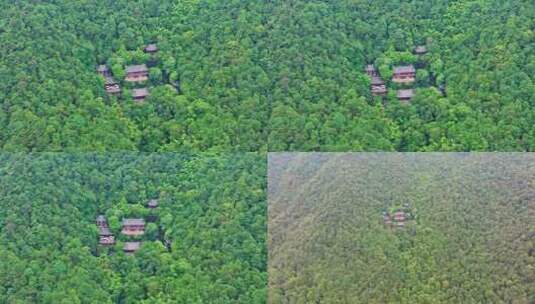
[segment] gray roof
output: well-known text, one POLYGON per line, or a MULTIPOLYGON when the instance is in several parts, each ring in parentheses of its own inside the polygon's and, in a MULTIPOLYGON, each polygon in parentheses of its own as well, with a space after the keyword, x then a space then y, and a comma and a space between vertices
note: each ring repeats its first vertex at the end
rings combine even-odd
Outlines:
POLYGON ((371 90, 373 94, 374 93, 386 93, 387 91, 387 89, 385 85, 379 85, 377 86, 373 86, 371 90))
POLYGON ((154 52, 158 51, 157 45, 155 44, 149 44, 145 47, 145 51, 148 52, 154 52))
POLYGON ((138 89, 133 89, 132 92, 132 96, 135 97, 145 97, 149 95, 149 92, 147 88, 140 88, 138 89))
POLYGON ((139 249, 141 244, 141 242, 125 242, 124 245, 123 250, 126 251, 135 251, 139 249))
POLYGON ((370 65, 372 64, 368 65, 367 65, 365 69, 367 71, 375 71, 375 69, 374 65, 370 65))
POLYGON ((136 225, 144 225, 145 223, 144 219, 134 219, 128 218, 123 220, 122 222, 123 226, 136 225))
POLYGON ((148 206, 151 207, 157 207, 158 205, 158 200, 156 199, 150 199, 148 202, 148 206))
POLYGON ((135 65, 127 66, 125 70, 125 71, 128 75, 128 73, 145 72, 148 72, 148 69, 146 65, 144 64, 140 64, 142 65, 135 65))
POLYGON ((109 228, 105 227, 100 227, 99 235, 104 236, 108 236, 113 235, 111 231, 110 232, 109 228))
POLYGON ((397 98, 404 99, 408 98, 412 98, 414 93, 414 90, 412 89, 402 89, 397 91, 397 98))
POLYGON ((109 68, 105 65, 100 65, 97 67, 97 71, 100 72, 105 72, 109 71, 109 68))
POLYGON ((372 85, 380 85, 384 84, 384 81, 379 77, 372 77, 371 82, 372 85))
POLYGON ((414 73, 415 71, 415 69, 413 65, 408 65, 406 66, 399 66, 394 68, 394 74, 403 73, 414 73))
POLYGON ((118 84, 114 84, 116 85, 111 85, 107 87, 106 88, 106 92, 109 93, 120 93, 121 91, 121 90, 118 84))
POLYGON ((100 237, 99 243, 105 245, 110 245, 115 243, 115 239, 113 235, 108 235, 104 236, 104 235, 100 237))
POLYGON ((422 46, 424 45, 420 46, 417 46, 415 49, 415 53, 418 54, 422 54, 427 52, 427 50, 426 46, 422 46))
POLYGON ((112 78, 114 77, 109 77, 109 76, 105 78, 105 84, 108 85, 113 84, 117 84, 117 82, 112 78))

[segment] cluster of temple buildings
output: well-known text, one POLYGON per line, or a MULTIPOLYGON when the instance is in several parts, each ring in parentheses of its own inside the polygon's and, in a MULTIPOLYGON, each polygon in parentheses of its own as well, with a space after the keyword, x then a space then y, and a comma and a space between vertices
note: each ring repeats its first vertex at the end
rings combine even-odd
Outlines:
POLYGON ((383 221, 386 226, 391 227, 396 227, 402 229, 404 228, 407 220, 412 217, 411 213, 410 212, 410 206, 407 204, 405 204, 403 209, 398 209, 394 212, 392 214, 388 212, 383 212, 383 221))
MULTIPOLYGON (((127 237, 135 237, 142 236, 145 232, 145 226, 146 224, 144 218, 124 218, 122 221, 122 227, 121 234, 127 237)), ((115 244, 115 239, 113 234, 110 230, 106 219, 104 215, 98 215, 96 221, 97 226, 99 229, 99 244, 103 246, 109 246, 115 244)), ((126 253, 133 253, 138 250, 141 246, 141 241, 128 241, 124 242, 123 251, 126 253)), ((158 207, 158 199, 150 199, 147 204, 147 208, 154 209, 158 207)))
POLYGON ((404 228, 405 224, 406 217, 404 211, 397 211, 392 214, 387 213, 383 214, 383 216, 384 224, 388 226, 395 226, 399 228, 404 228))
MULTIPOLYGON (((125 67, 125 77, 123 81, 133 83, 141 83, 147 81, 149 77, 149 70, 146 64, 138 64, 136 65, 130 65, 125 67)), ((104 65, 99 65, 97 68, 97 72, 105 78, 105 90, 110 95, 120 95, 121 91, 119 83, 114 79, 108 66, 104 65)), ((135 88, 131 90, 132 98, 137 102, 143 102, 145 98, 149 95, 149 90, 145 87, 140 88, 135 88)), ((149 44, 144 48, 144 52, 153 55, 157 53, 158 49, 156 44, 149 44)))
MULTIPOLYGON (((371 79, 370 90, 373 96, 385 96, 388 91, 384 81, 383 80, 374 65, 370 64, 365 67, 365 71, 371 79)), ((406 65, 402 66, 398 66, 394 67, 392 81, 393 83, 402 84, 412 84, 416 79, 416 70, 414 65, 406 65)), ((412 98, 414 94, 414 90, 411 88, 409 89, 400 89, 396 92, 397 97, 400 102, 409 102, 412 98)), ((414 51, 415 54, 420 56, 426 54, 427 50, 425 46, 417 46, 414 51)))

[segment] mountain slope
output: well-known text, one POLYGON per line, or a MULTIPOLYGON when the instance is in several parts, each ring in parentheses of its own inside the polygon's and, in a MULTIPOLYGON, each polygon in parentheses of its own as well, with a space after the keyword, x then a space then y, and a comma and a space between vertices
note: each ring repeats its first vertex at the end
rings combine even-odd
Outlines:
POLYGON ((534 122, 535 76, 535 4, 528 0, 508 1, 488 0, 436 1, 280 1, 157 1, 153 0, 119 1, 61 1, 33 3, 3 1, 0 7, 0 149, 11 151, 91 151, 128 150, 151 151, 427 151, 533 151, 535 143, 534 122), (418 67, 414 95, 410 105, 402 105, 396 98, 397 85, 390 80, 394 66, 413 63, 418 67), (364 66, 374 63, 386 82, 389 92, 384 100, 372 97, 364 66), (104 81, 95 71, 98 64, 107 64, 121 85, 123 97, 108 97, 104 89, 104 81), (135 85, 122 81, 126 65, 149 63, 149 81, 135 85), (144 103, 133 102, 130 89, 135 86, 148 87, 150 94, 144 103), (157 43, 159 51, 155 59, 141 51, 149 43, 157 43), (425 44, 429 52, 423 57, 414 56, 413 48, 425 44))
POLYGON ((294 154, 294 163, 287 166, 279 176, 278 194, 269 193, 269 210, 268 267, 270 275, 269 303, 470 303, 475 302, 498 303, 529 303, 534 300, 535 261, 533 232, 535 228, 531 220, 535 214, 535 195, 533 155, 508 154, 406 154, 375 153, 371 154, 331 154, 321 168, 299 182, 279 184, 284 178, 318 165, 308 154, 294 154), (384 225, 382 213, 397 210, 406 204, 410 205, 410 216, 403 229, 384 225))
POLYGON ((265 303, 267 277, 266 268, 266 248, 265 163, 260 155, 252 154, 230 155, 141 154, 137 153, 93 154, 0 154, 0 283, 0 303, 265 303), (121 234, 121 221, 125 218, 144 218, 147 222, 144 236, 131 238, 121 234), (108 248, 98 245, 98 231, 95 220, 99 214, 105 215, 117 244, 108 248), (134 240, 142 241, 141 248, 134 255, 123 254, 123 243, 134 240), (147 208, 147 200, 159 198, 159 205, 155 211, 147 208))

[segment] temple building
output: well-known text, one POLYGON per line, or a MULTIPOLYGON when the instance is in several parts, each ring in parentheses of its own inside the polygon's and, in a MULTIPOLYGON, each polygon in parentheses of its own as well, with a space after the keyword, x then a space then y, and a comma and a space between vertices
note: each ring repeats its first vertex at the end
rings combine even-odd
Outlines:
POLYGON ((397 91, 397 98, 398 98, 400 102, 409 103, 412 98, 414 94, 414 90, 412 89, 403 89, 397 91))
POLYGON ((142 235, 144 234, 145 224, 145 220, 143 219, 123 219, 122 226, 122 234, 130 236, 135 236, 142 235))
POLYGON ((400 221, 405 221, 405 213, 402 211, 397 211, 399 212, 395 212, 393 216, 394 220, 399 222, 400 221))
POLYGON ((143 102, 145 99, 149 94, 149 92, 147 88, 137 88, 132 90, 132 98, 137 102, 143 102))
POLYGON ((425 45, 424 47, 423 45, 421 46, 417 46, 414 50, 414 54, 419 55, 423 55, 427 53, 427 49, 425 45))
POLYGON ((142 65, 135 65, 127 66, 125 72, 126 73, 125 80, 131 82, 139 82, 148 80, 148 69, 146 65, 144 64, 140 64, 142 65))
POLYGON ((365 71, 370 77, 377 77, 379 76, 378 72, 374 66, 374 65, 370 65, 372 64, 366 66, 365 71))
POLYGON ((101 227, 99 233, 99 244, 107 246, 107 245, 111 245, 115 244, 115 241, 113 233, 106 227, 101 227))
POLYGON ((121 90, 118 82, 117 82, 111 77, 106 77, 105 80, 105 89, 108 94, 113 95, 117 95, 121 93, 121 90))
POLYGON ((99 227, 108 227, 107 221, 104 215, 100 214, 102 215, 98 215, 96 219, 96 225, 99 227))
POLYGON ((158 207, 158 200, 156 199, 150 199, 147 204, 147 207, 151 209, 154 209, 158 207))
POLYGON ((156 44, 148 44, 144 49, 145 52, 150 54, 154 54, 158 52, 158 49, 156 44))
POLYGON ((135 252, 140 249, 141 243, 142 242, 125 242, 124 244, 123 251, 126 253, 130 253, 130 254, 135 252))
POLYGON ((406 65, 408 66, 403 66, 395 67, 394 69, 392 81, 396 83, 410 83, 415 81, 416 73, 415 67, 412 65, 406 65))
POLYGON ((111 72, 107 66, 105 65, 99 65, 97 68, 97 72, 104 77, 109 77, 111 76, 111 72))
POLYGON ((383 95, 384 95, 387 93, 387 89, 385 84, 383 80, 379 77, 374 76, 371 80, 371 91, 374 96, 383 95))

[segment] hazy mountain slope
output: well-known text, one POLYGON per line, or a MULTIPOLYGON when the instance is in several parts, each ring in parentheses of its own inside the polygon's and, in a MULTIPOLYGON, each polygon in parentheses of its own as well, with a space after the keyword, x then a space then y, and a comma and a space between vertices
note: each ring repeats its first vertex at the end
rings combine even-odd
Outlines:
MULTIPOLYGON (((534 240, 527 235, 535 230, 532 219, 535 214, 533 156, 484 154, 480 155, 460 154, 373 154, 336 154, 299 185, 279 184, 279 195, 269 196, 269 243, 270 303, 434 303, 509 302, 528 303, 533 300, 534 262, 534 240), (381 212, 409 202, 414 215, 403 231, 386 227, 383 223, 381 212)), ((282 175, 290 175, 295 171, 302 171, 309 166, 318 166, 306 154, 294 156, 296 168, 290 165, 282 175)))

